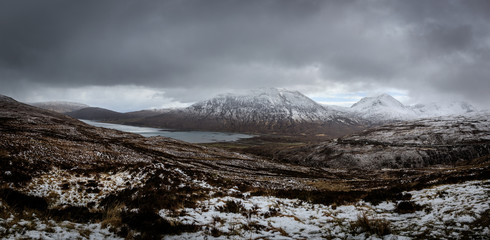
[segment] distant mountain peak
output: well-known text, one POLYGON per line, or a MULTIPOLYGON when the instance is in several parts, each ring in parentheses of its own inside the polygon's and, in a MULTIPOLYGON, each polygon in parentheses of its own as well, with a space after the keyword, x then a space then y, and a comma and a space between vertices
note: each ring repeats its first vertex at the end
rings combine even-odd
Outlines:
POLYGON ((404 108, 405 106, 400 102, 390 95, 385 93, 382 94, 377 96, 369 97, 365 97, 363 98, 358 102, 352 105, 351 108, 356 109, 368 108, 373 107, 380 106, 389 107, 404 108))
MULTIPOLYGON (((411 106, 406 106, 390 95, 385 93, 380 95, 369 97, 364 97, 358 102, 352 105, 350 109, 343 110, 355 116, 363 118, 376 123, 381 123, 398 120, 412 120, 416 119, 438 117, 452 115, 460 115, 478 112, 476 108, 470 104, 465 102, 457 102, 457 101, 438 103, 430 103, 418 104, 411 106)), ((339 107, 338 110, 342 111, 339 107)))
POLYGON ((382 122, 396 120, 401 120, 412 119, 416 117, 415 112, 405 106, 400 102, 390 95, 385 93, 377 96, 363 98, 358 102, 352 105, 351 110, 360 117, 375 122, 382 122))
MULTIPOLYGON (((279 98, 281 97, 287 99, 292 97, 301 98, 307 99, 314 103, 317 103, 307 97, 303 94, 298 91, 286 90, 288 89, 280 88, 266 88, 262 89, 253 89, 243 93, 231 93, 221 94, 214 98, 230 97, 233 98, 248 98, 246 99, 259 98, 268 99, 279 98)), ((275 102, 270 102, 273 103, 275 102)))
POLYGON ((196 112, 202 115, 217 115, 225 117, 248 118, 252 116, 281 116, 281 118, 318 120, 323 119, 327 111, 324 107, 297 91, 292 91, 284 89, 271 88, 261 89, 252 90, 246 93, 236 94, 223 94, 213 98, 193 104, 186 110, 196 112))

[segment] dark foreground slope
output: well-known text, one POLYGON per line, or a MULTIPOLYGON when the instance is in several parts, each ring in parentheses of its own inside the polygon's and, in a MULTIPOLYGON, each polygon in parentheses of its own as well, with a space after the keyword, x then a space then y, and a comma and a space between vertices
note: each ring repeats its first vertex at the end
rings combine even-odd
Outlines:
POLYGON ((468 116, 453 116, 443 117, 390 124, 366 130, 362 132, 323 143, 299 148, 292 148, 280 151, 275 155, 276 159, 286 162, 309 166, 339 168, 379 169, 386 168, 419 168, 437 165, 462 165, 470 163, 475 159, 490 155, 490 114, 482 113, 468 116))
MULTIPOLYGON (((46 235, 25 235, 34 233, 51 234, 61 230, 57 226, 76 229, 82 238, 102 238, 92 233, 99 231, 130 239, 136 238, 153 239, 166 235, 197 231, 207 236, 225 234, 225 228, 213 229, 213 222, 194 222, 185 220, 189 211, 198 211, 237 213, 237 217, 248 214, 254 214, 262 219, 283 216, 278 207, 266 206, 264 211, 242 206, 236 202, 224 200, 211 208, 204 208, 201 201, 230 196, 241 199, 251 195, 270 195, 286 198, 297 198, 303 201, 325 204, 355 202, 361 199, 373 202, 389 199, 408 199, 401 191, 443 183, 459 182, 471 179, 485 179, 488 175, 488 157, 474 160, 474 164, 423 169, 407 169, 383 171, 347 171, 335 169, 312 168, 272 162, 254 157, 196 145, 161 137, 145 138, 138 135, 90 126, 67 116, 26 105, 0 95, 0 233, 0 237, 15 238, 42 238, 46 235)), ((247 231, 264 231, 265 236, 282 233, 272 225, 247 223, 238 229, 226 230, 226 235, 248 236, 247 231)), ((213 216, 215 226, 226 221, 213 216)), ((66 235, 53 235, 60 238, 66 235)))

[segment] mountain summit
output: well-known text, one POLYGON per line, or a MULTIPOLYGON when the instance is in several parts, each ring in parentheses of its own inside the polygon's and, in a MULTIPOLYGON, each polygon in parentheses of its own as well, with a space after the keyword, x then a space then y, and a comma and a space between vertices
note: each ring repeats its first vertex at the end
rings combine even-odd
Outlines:
POLYGON ((212 116, 230 119, 239 119, 243 121, 269 121, 275 119, 286 119, 292 121, 322 121, 329 118, 334 112, 329 111, 314 101, 297 91, 291 91, 284 89, 271 88, 263 90, 253 90, 246 94, 232 94, 220 95, 214 98, 205 101, 199 102, 187 108, 187 111, 202 116, 212 116))
POLYGON ((404 105, 400 102, 390 95, 386 94, 382 94, 374 97, 367 97, 363 98, 358 102, 353 105, 350 110, 356 113, 360 117, 367 119, 371 121, 380 122, 388 120, 401 120, 412 119, 416 118, 415 112, 410 108, 404 105))
POLYGON ((379 106, 394 108, 403 108, 404 106, 403 104, 390 95, 385 93, 377 96, 371 97, 365 97, 363 98, 358 102, 352 105, 353 110, 354 109, 358 109, 358 110, 367 108, 376 107, 381 107, 379 106))

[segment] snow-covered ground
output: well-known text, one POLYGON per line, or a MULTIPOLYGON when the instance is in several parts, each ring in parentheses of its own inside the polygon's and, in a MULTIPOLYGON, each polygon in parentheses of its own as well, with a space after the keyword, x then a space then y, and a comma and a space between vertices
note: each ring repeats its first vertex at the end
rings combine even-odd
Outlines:
POLYGON ((164 209, 160 210, 160 215, 165 218, 203 226, 202 231, 198 232, 166 237, 166 239, 264 239, 322 239, 326 238, 355 239, 410 239, 414 237, 443 238, 456 238, 482 236, 490 236, 489 226, 475 227, 472 223, 481 217, 484 212, 490 208, 489 204, 490 180, 474 181, 459 184, 445 185, 423 190, 409 192, 412 196, 411 202, 422 207, 417 211, 403 214, 395 212, 398 202, 385 202, 375 205, 361 201, 353 205, 329 206, 318 204, 313 204, 297 200, 258 196, 252 197, 245 194, 246 198, 224 197, 214 198, 201 202, 199 208, 187 208, 178 216, 164 209), (377 222, 384 223, 389 227, 391 233, 383 236, 368 232, 356 222, 365 215, 373 225, 377 222), (237 213, 226 212, 226 204, 237 203, 240 209, 237 213))
POLYGON ((140 172, 132 173, 128 171, 116 172, 111 172, 108 174, 91 174, 74 176, 67 171, 56 168, 54 168, 48 173, 32 179, 25 188, 29 195, 47 198, 51 199, 51 207, 59 206, 68 204, 72 206, 86 206, 91 202, 98 204, 103 198, 112 193, 120 191, 124 189, 142 186, 148 174, 147 172, 140 172))
MULTIPOLYGON (((159 215, 167 220, 200 226, 201 231, 163 237, 166 239, 326 239, 410 239, 414 238, 453 239, 469 238, 486 239, 490 236, 490 227, 476 223, 490 208, 489 194, 490 190, 490 180, 444 185, 432 188, 407 192, 413 196, 410 201, 418 206, 418 210, 400 214, 396 209, 401 200, 396 202, 382 202, 376 205, 361 201, 354 204, 337 206, 308 203, 300 200, 263 196, 251 196, 247 192, 241 197, 224 196, 201 201, 196 208, 186 208, 178 212, 163 209, 159 211, 159 215), (361 221, 364 217, 369 223, 370 229, 361 221), (385 231, 385 235, 377 233, 385 231)), ((0 238, 8 239, 120 239, 101 223, 77 223, 66 221, 58 222, 37 217, 34 212, 27 215, 21 216, 7 215, 0 219, 0 238)), ((229 189, 228 194, 240 195, 239 190, 229 189)))
POLYGON ((21 219, 17 219, 12 215, 6 219, 0 219, 0 239, 10 240, 25 239, 41 239, 45 240, 70 239, 123 239, 108 230, 110 228, 103 228, 100 223, 83 224, 70 222, 68 221, 58 222, 51 220, 38 219, 35 215, 29 216, 29 220, 21 219))

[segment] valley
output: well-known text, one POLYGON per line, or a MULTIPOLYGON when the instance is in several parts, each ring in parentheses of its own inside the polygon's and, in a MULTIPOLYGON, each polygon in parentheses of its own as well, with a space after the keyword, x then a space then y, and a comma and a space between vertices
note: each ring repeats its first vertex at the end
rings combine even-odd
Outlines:
MULTIPOLYGON (((2 172, 0 176, 0 237, 11 239, 26 236, 36 238, 181 239, 231 239, 254 238, 262 239, 335 238, 359 239, 370 238, 393 238, 397 239, 454 236, 460 238, 478 238, 487 235, 489 203, 490 138, 489 115, 483 112, 474 115, 433 118, 371 126, 339 138, 323 135, 282 134, 272 133, 232 142, 194 144, 159 136, 144 137, 137 134, 91 126, 66 115, 30 106, 2 96, 0 100, 0 160, 2 172), (446 201, 455 203, 449 208, 443 206, 446 201)), ((368 121, 357 119, 349 124, 368 121)))

